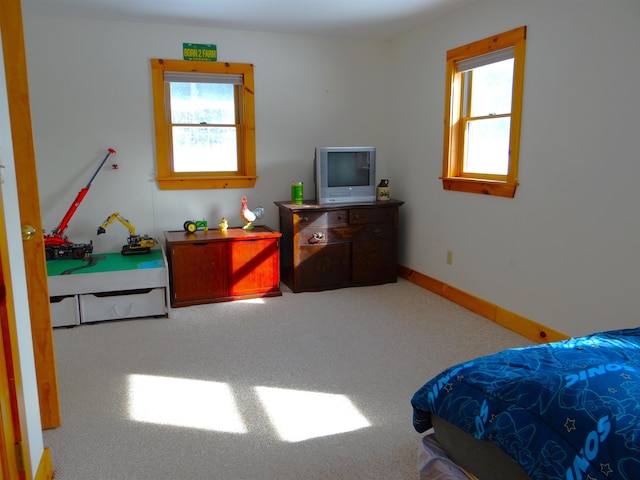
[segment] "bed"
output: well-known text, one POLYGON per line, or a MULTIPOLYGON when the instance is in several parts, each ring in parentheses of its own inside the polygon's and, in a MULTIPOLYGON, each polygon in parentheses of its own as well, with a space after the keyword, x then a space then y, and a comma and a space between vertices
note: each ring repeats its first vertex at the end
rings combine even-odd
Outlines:
MULTIPOLYGON (((506 350, 449 367, 424 384, 412 397, 413 425, 417 432, 426 434, 420 443, 424 470, 431 468, 438 457, 453 471, 457 466, 466 478, 493 479, 571 480, 586 479, 640 479, 640 328, 608 331, 548 344, 506 350)), ((435 473, 427 473, 421 478, 438 478, 435 473)), ((458 478, 452 472, 439 478, 458 478)))

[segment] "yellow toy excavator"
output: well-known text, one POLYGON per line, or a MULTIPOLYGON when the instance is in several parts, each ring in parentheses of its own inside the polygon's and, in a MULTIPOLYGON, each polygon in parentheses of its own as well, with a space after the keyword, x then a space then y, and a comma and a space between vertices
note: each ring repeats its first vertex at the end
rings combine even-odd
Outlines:
POLYGON ((147 235, 137 235, 135 228, 128 220, 122 217, 119 212, 115 212, 109 216, 97 230, 98 235, 102 234, 106 232, 106 227, 112 223, 116 219, 128 229, 130 234, 127 241, 127 245, 122 246, 121 255, 144 254, 150 252, 151 248, 155 246, 156 242, 155 240, 147 235))

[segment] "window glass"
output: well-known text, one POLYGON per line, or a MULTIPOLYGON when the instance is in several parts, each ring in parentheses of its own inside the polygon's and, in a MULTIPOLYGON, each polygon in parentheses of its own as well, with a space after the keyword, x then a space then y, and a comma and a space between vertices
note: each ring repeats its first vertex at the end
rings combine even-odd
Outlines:
POLYGON ((509 151, 510 118, 490 118, 467 122, 464 172, 469 173, 504 175, 508 173, 509 151))
POLYGON ((484 65, 464 72, 464 84, 470 92, 466 95, 465 111, 470 112, 467 119, 463 120, 466 124, 463 149, 464 155, 463 170, 464 174, 507 175, 509 165, 510 119, 512 99, 513 69, 514 63, 513 58, 484 65))
POLYGON ((471 106, 471 116, 475 117, 507 113, 511 112, 514 60, 510 59, 476 68, 464 74, 472 77, 471 106))
POLYGON ((194 127, 172 126, 173 146, 173 163, 175 172, 234 172, 238 170, 237 155, 237 140, 235 128, 206 127, 194 127))
POLYGON ((169 85, 173 148, 173 168, 175 172, 236 172, 238 167, 235 89, 234 85, 213 83, 175 82, 167 82, 169 85))
POLYGON ((211 124, 222 123, 236 124, 235 111, 234 85, 228 84, 202 83, 185 82, 169 82, 171 103, 171 123, 196 124, 206 123, 211 124))

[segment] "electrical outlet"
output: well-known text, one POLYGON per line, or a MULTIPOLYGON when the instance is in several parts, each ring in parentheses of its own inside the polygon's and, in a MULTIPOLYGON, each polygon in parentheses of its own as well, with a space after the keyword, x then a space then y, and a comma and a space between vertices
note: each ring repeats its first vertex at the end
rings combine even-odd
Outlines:
POLYGON ((453 261, 453 252, 449 250, 448 249, 447 254, 446 261, 447 265, 452 265, 453 261))

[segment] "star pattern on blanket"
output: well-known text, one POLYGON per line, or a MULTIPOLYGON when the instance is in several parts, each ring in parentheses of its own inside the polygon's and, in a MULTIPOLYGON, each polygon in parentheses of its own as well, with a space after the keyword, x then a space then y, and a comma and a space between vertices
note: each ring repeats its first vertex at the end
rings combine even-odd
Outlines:
POLYGON ((565 429, 566 427, 567 432, 572 432, 570 431, 576 430, 575 421, 574 419, 567 418, 564 425, 565 429))
POLYGON ((611 468, 609 463, 605 463, 607 464, 600 464, 600 469, 602 474, 608 477, 613 471, 611 468))

